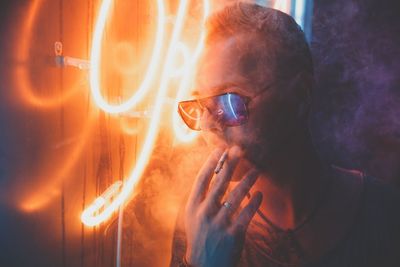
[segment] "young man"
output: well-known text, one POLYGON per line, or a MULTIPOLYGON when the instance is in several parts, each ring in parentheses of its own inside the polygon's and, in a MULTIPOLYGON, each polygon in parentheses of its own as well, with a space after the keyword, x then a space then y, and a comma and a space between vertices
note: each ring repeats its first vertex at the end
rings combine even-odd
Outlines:
POLYGON ((208 143, 217 148, 199 172, 184 209, 180 212, 174 236, 171 266, 323 266, 397 266, 400 262, 397 255, 400 227, 399 193, 358 172, 327 166, 321 162, 313 146, 307 123, 313 83, 313 68, 310 52, 302 31, 291 17, 279 11, 252 4, 238 3, 227 7, 209 18, 206 45, 196 78, 195 99, 181 102, 179 106, 179 113, 187 125, 194 130, 201 130, 208 143), (226 158, 223 151, 228 151, 226 158))

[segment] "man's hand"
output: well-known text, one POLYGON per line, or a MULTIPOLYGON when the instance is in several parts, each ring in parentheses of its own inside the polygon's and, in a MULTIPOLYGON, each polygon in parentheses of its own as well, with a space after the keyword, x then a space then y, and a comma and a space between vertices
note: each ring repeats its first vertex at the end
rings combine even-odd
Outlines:
POLYGON ((258 173, 253 170, 247 173, 240 183, 230 192, 225 201, 226 205, 221 205, 221 201, 227 189, 236 166, 240 158, 240 148, 234 147, 229 150, 228 157, 222 169, 216 176, 212 186, 210 186, 210 182, 214 174, 214 170, 223 151, 219 150, 215 151, 208 159, 200 171, 197 177, 188 200, 185 210, 185 228, 187 239, 187 243, 186 260, 190 266, 201 267, 211 267, 215 266, 222 267, 227 266, 231 267, 237 265, 243 248, 246 231, 249 224, 255 213, 261 204, 262 196, 260 192, 256 193, 242 210, 239 210, 240 204, 251 188, 257 179, 258 173))

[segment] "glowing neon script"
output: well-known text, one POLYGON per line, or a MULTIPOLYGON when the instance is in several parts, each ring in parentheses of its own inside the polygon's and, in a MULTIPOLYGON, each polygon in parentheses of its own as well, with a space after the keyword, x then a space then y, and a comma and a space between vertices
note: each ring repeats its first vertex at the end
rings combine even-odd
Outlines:
POLYGON ((157 65, 160 61, 161 50, 165 32, 164 28, 165 20, 165 9, 163 0, 157 0, 157 4, 158 16, 156 38, 152 56, 150 62, 147 72, 143 81, 134 95, 124 103, 117 105, 111 105, 102 97, 100 86, 100 77, 101 47, 105 24, 109 13, 112 0, 104 0, 101 5, 97 21, 94 32, 93 40, 93 44, 90 57, 90 86, 93 98, 97 106, 106 112, 114 114, 117 113, 125 112, 133 108, 143 97, 150 86, 156 72, 157 65))
MULTIPOLYGON (((161 74, 160 85, 152 112, 150 125, 139 157, 135 167, 123 185, 119 193, 114 196, 112 201, 107 206, 103 198, 98 198, 82 212, 81 219, 84 224, 90 226, 95 226, 106 220, 122 205, 129 199, 138 180, 141 176, 150 156, 158 130, 162 108, 170 78, 177 74, 173 60, 181 44, 179 40, 183 27, 183 23, 187 13, 188 0, 182 0, 179 5, 172 35, 167 51, 164 67, 161 74)), ((111 113, 118 113, 127 111, 133 107, 145 94, 155 71, 152 66, 159 63, 159 54, 164 33, 164 28, 160 27, 165 23, 164 5, 162 0, 157 0, 158 8, 158 25, 155 49, 149 68, 144 81, 134 96, 126 102, 117 106, 110 105, 103 99, 100 93, 99 75, 100 53, 102 34, 111 4, 111 0, 103 0, 95 28, 91 58, 90 76, 91 88, 96 104, 105 111, 111 113)), ((181 95, 188 84, 187 79, 183 79, 180 86, 181 95)), ((204 21, 207 16, 209 5, 207 0, 204 0, 204 21)), ((190 63, 193 63, 203 45, 199 44, 190 63)), ((184 64, 185 68, 178 71, 186 70, 188 65, 184 64)))

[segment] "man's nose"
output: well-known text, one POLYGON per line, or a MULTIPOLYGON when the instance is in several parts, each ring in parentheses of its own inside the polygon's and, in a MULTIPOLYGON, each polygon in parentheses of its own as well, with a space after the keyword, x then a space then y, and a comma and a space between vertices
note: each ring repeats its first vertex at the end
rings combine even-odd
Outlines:
POLYGON ((200 122, 200 126, 201 130, 206 131, 222 131, 223 129, 223 127, 220 122, 218 122, 216 118, 210 112, 207 108, 205 109, 204 109, 200 122))

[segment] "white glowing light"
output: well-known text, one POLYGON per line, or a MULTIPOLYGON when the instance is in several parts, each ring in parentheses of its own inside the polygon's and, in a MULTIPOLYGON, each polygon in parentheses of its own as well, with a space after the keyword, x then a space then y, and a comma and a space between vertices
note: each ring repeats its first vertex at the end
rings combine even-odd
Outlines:
POLYGON ((304 23, 305 7, 306 3, 305 0, 296 0, 295 5, 295 12, 294 17, 297 23, 303 28, 304 28, 304 23))
POLYGON ((165 12, 164 1, 162 0, 157 0, 158 19, 157 22, 156 38, 149 66, 144 78, 144 79, 134 95, 125 102, 120 104, 114 105, 108 103, 103 97, 101 92, 100 79, 101 47, 105 24, 109 13, 112 0, 103 0, 100 9, 94 32, 90 60, 90 86, 93 98, 97 106, 106 112, 112 114, 125 112, 133 108, 145 95, 154 79, 158 64, 160 63, 161 51, 164 35, 165 12))
POLYGON ((291 6, 289 2, 291 0, 276 0, 273 7, 275 9, 277 9, 288 14, 290 14, 290 6, 291 6))
POLYGON ((189 51, 187 47, 181 42, 178 42, 175 48, 176 48, 174 53, 176 57, 179 53, 182 54, 184 63, 182 64, 180 68, 178 68, 171 72, 171 77, 177 77, 183 75, 185 72, 186 67, 187 69, 187 64, 189 60, 189 51))
MULTIPOLYGON (((150 119, 150 125, 135 167, 123 183, 119 181, 110 186, 105 192, 94 200, 81 214, 81 221, 88 226, 95 226, 110 218, 114 212, 132 196, 136 185, 141 176, 149 160, 159 128, 163 107, 165 103, 170 78, 182 77, 176 97, 172 102, 176 108, 178 102, 186 97, 192 80, 194 68, 204 47, 205 29, 203 26, 198 43, 192 54, 186 45, 180 41, 183 23, 187 14, 188 0, 181 0, 178 9, 178 13, 174 21, 174 27, 165 58, 165 62, 161 62, 161 57, 164 40, 167 19, 165 13, 165 0, 157 0, 157 23, 154 46, 146 74, 140 86, 134 90, 134 94, 124 102, 113 105, 102 97, 100 82, 100 72, 102 48, 102 42, 105 26, 114 0, 102 0, 93 36, 90 61, 69 57, 62 57, 62 44, 58 42, 55 45, 55 55, 63 59, 64 64, 84 69, 89 68, 90 89, 95 103, 99 108, 108 113, 137 117, 150 119), (160 83, 154 105, 147 111, 133 111, 134 106, 139 103, 148 92, 152 83, 157 79, 156 74, 159 65, 163 65, 160 83), (174 61, 181 52, 183 58, 183 64, 178 69, 174 61)), ((18 68, 16 73, 24 99, 33 105, 45 108, 56 107, 68 100, 73 95, 77 92, 77 86, 60 96, 49 98, 41 98, 35 95, 30 89, 29 76, 26 70, 22 68, 18 68)), ((174 111, 172 120, 176 137, 181 141, 191 141, 197 136, 199 132, 189 130, 182 122, 178 112, 174 111)), ((23 33, 27 40, 31 40, 32 26, 35 20, 37 8, 42 5, 43 0, 35 0, 28 18, 28 22, 23 33)), ((89 132, 85 130, 83 140, 76 148, 71 156, 71 160, 64 164, 59 176, 63 176, 71 168, 78 157, 89 132)), ((306 3, 307 0, 295 0, 295 20, 304 27, 306 3)), ((274 7, 289 14, 290 8, 290 0, 278 0, 274 2, 274 7)), ((22 62, 28 60, 29 43, 23 43, 19 49, 22 62)), ((211 7, 208 0, 203 0, 203 25, 211 7)), ((30 203, 29 209, 36 209, 36 203, 30 203)))
MULTIPOLYGON (((132 172, 126 180, 121 190, 107 206, 101 198, 97 198, 82 214, 81 219, 84 224, 88 226, 95 226, 108 219, 118 208, 121 205, 131 197, 134 189, 149 159, 158 130, 162 108, 165 101, 165 97, 168 87, 169 81, 174 71, 173 60, 176 55, 177 47, 179 44, 179 38, 181 34, 188 4, 188 0, 182 0, 180 3, 170 43, 167 50, 165 63, 161 76, 160 85, 152 112, 150 125, 139 157, 135 167, 132 172)), ((110 2, 111 1, 105 0, 102 5, 98 23, 95 30, 103 29, 110 2)), ((98 70, 100 57, 96 59, 91 67, 92 70, 97 69, 90 78, 93 79, 91 86, 98 86, 91 90, 99 93, 99 75, 98 70)), ((132 106, 125 106, 126 103, 119 106, 111 106, 104 101, 103 109, 108 112, 115 113, 125 111, 132 106)), ((94 46, 93 50, 99 49, 102 46, 97 42, 101 42, 101 37, 102 33, 95 33, 93 44, 94 46)), ((159 10, 159 23, 162 16, 161 23, 165 20, 163 1, 158 0, 159 10)), ((91 57, 98 55, 99 51, 94 51, 91 57)), ((194 56, 198 56, 200 44, 194 56)), ((205 5, 208 11, 208 1, 205 5)))
MULTIPOLYGON (((188 91, 193 75, 193 71, 195 70, 195 66, 204 47, 205 31, 205 27, 202 28, 201 36, 194 53, 186 69, 186 73, 182 76, 182 80, 175 100, 174 107, 178 107, 178 102, 182 100, 185 97, 187 97, 188 91)), ((185 142, 189 142, 193 140, 198 136, 198 132, 190 130, 182 121, 182 120, 177 112, 173 112, 172 119, 174 132, 179 141, 185 142)), ((204 25, 206 19, 210 11, 210 5, 208 0, 203 0, 203 18, 202 25, 204 25)))
POLYGON ((233 108, 231 100, 231 94, 228 94, 228 101, 231 111, 231 112, 235 117, 237 120, 237 116, 233 108))
POLYGON ((64 57, 63 58, 63 65, 68 66, 74 67, 78 68, 82 70, 89 69, 90 67, 90 62, 87 60, 77 58, 66 56, 64 57))
MULTIPOLYGON (((87 219, 91 217, 92 215, 93 214, 101 210, 106 204, 108 202, 112 201, 112 200, 118 193, 121 188, 122 184, 122 182, 121 181, 117 181, 108 188, 101 196, 97 197, 94 201, 89 207, 84 210, 81 216, 81 220, 86 224, 87 219)), ((95 224, 91 225, 92 226, 95 224)))

